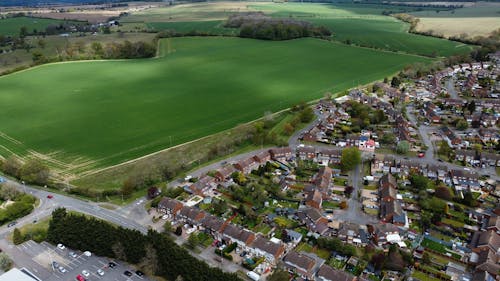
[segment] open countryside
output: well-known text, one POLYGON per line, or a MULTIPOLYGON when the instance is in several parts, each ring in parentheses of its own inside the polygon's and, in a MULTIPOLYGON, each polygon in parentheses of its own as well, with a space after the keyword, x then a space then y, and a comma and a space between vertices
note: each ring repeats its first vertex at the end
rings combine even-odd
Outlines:
POLYGON ((1 154, 14 153, 23 156, 32 153, 46 155, 64 170, 95 168, 115 164, 217 132, 261 117, 268 111, 274 112, 300 102, 321 98, 326 91, 337 92, 387 76, 412 63, 430 61, 425 58, 366 49, 312 39, 303 39, 284 42, 274 42, 232 38, 179 38, 161 40, 161 49, 164 56, 159 59, 116 61, 83 62, 48 65, 0 78, 0 99, 3 109, 0 113, 1 120, 11 120, 2 124, 1 154))
POLYGON ((327 26, 333 33, 333 39, 344 43, 354 44, 366 47, 429 56, 447 56, 471 51, 471 47, 460 43, 436 38, 408 33, 409 25, 392 17, 382 15, 383 11, 389 9, 399 12, 401 7, 382 5, 361 5, 301 3, 265 3, 239 2, 235 3, 227 2, 179 5, 172 7, 165 7, 146 10, 121 18, 125 26, 121 28, 127 29, 127 25, 136 26, 143 23, 147 28, 155 31, 166 30, 175 30, 179 32, 186 32, 194 30, 218 34, 234 34, 234 29, 224 28, 224 22, 229 15, 240 12, 254 12, 261 11, 273 17, 290 18, 309 21, 314 24, 327 26))

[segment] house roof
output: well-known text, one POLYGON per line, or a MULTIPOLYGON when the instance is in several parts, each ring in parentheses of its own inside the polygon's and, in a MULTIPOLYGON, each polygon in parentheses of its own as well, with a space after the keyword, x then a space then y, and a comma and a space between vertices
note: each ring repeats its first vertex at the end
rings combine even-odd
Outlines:
POLYGON ((284 252, 284 247, 282 243, 274 243, 265 238, 261 236, 257 236, 257 237, 252 244, 252 248, 258 249, 271 255, 277 258, 278 257, 284 252))
POLYGON ((221 231, 223 230, 224 222, 223 220, 215 216, 211 215, 207 215, 204 219, 201 220, 201 225, 206 228, 215 231, 221 231))
POLYGON ((182 208, 183 204, 180 202, 174 199, 167 197, 163 197, 159 203, 158 204, 158 208, 166 209, 169 210, 173 210, 178 208, 182 208))
POLYGON ((319 187, 323 189, 325 189, 329 187, 333 174, 333 172, 331 168, 327 167, 322 167, 320 168, 315 180, 315 184, 319 187))
POLYGON ((307 273, 311 273, 311 272, 315 265, 315 260, 305 255, 298 253, 294 251, 290 251, 283 259, 284 263, 292 267, 299 269, 304 272, 307 273))
POLYGON ((185 206, 183 206, 179 214, 193 221, 198 221, 198 217, 202 218, 205 217, 206 213, 196 208, 185 206))
POLYGON ((247 230, 236 226, 231 224, 228 224, 224 229, 223 234, 233 239, 241 241, 246 243, 253 235, 255 234, 247 230))
POLYGON ((337 270, 325 264, 320 267, 320 269, 317 274, 320 278, 321 277, 326 280, 333 281, 351 281, 355 280, 355 277, 343 271, 337 270))
POLYGON ((228 165, 223 167, 217 171, 223 178, 228 178, 232 173, 236 171, 236 170, 232 165, 228 165))

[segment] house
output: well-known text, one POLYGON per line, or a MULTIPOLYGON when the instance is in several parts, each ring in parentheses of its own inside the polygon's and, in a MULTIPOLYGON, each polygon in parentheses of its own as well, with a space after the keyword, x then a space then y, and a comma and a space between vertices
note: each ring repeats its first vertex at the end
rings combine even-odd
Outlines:
POLYGON ((322 281, 356 281, 357 279, 356 277, 344 271, 338 270, 333 268, 328 265, 324 264, 320 268, 317 274, 317 280, 322 281))
POLYGON ((216 180, 212 177, 208 175, 202 175, 198 180, 198 181, 193 184, 185 190, 191 193, 203 196, 205 192, 207 192, 212 186, 212 184, 214 184, 216 180))
POLYGON ((271 159, 279 161, 285 161, 291 158, 292 156, 292 151, 290 147, 283 147, 281 148, 274 148, 270 150, 269 149, 270 156, 271 154, 271 159))
POLYGON ((201 221, 206 215, 206 213, 196 208, 185 206, 183 206, 179 213, 178 217, 182 220, 189 224, 196 226, 200 226, 201 222, 201 221))
POLYGON ((330 186, 333 174, 333 173, 332 169, 326 166, 324 166, 319 169, 318 173, 315 178, 314 183, 317 187, 324 191, 327 191, 330 186))
POLYGON ((315 148, 311 146, 301 146, 297 148, 297 155, 299 159, 304 160, 308 160, 312 161, 316 160, 316 155, 315 148))
POLYGON ((177 200, 167 197, 163 197, 160 202, 159 202, 157 207, 158 211, 165 213, 165 214, 174 216, 174 217, 179 214, 180 210, 183 208, 183 204, 177 200))
POLYGON ((285 252, 285 246, 281 243, 274 243, 267 239, 259 235, 256 238, 251 245, 251 252, 258 256, 263 256, 268 262, 272 264, 276 264, 277 262, 285 252))
POLYGON ((316 262, 315 259, 303 254, 291 251, 284 257, 283 261, 285 266, 290 273, 299 275, 302 278, 312 280, 314 279, 314 270, 316 262))
POLYGON ((483 219, 482 229, 490 231, 491 230, 497 232, 499 235, 500 233, 500 216, 494 215, 493 216, 489 216, 483 219))
MULTIPOLYGON (((492 276, 500 276, 500 255, 496 252, 490 249, 486 249, 488 250, 483 250, 478 253, 473 253, 471 257, 470 261, 474 266, 476 273, 486 273, 492 276)), ((495 280, 494 278, 490 280, 495 280)))
POLYGON ((305 205, 306 205, 313 208, 320 209, 321 209, 322 203, 322 196, 321 192, 316 189, 314 189, 314 190, 308 193, 306 198, 305 201, 305 205))
POLYGON ((264 151, 257 154, 253 157, 255 161, 262 165, 271 160, 271 156, 269 152, 270 151, 264 151))
POLYGON ((397 200, 393 201, 381 201, 380 206, 380 210, 379 215, 382 222, 389 222, 394 224, 395 225, 403 226, 406 225, 406 214, 403 210, 401 204, 401 202, 397 200))
POLYGON ((473 236, 469 245, 472 250, 477 253, 481 251, 485 251, 489 249, 496 252, 500 247, 500 235, 494 231, 492 230, 488 230, 490 231, 479 231, 475 232, 473 236))
POLYGON ((217 170, 215 174, 215 179, 216 177, 217 181, 223 181, 229 178, 233 173, 237 171, 232 165, 227 165, 222 168, 217 170))
MULTIPOLYGON (((394 189, 394 191, 397 187, 397 183, 395 177, 390 174, 385 174, 387 175, 382 176, 379 181, 379 190, 386 189, 394 189)), ((395 194, 395 191, 394 192, 395 194)))
POLYGON ((221 219, 217 217, 210 214, 207 214, 201 221, 201 227, 203 227, 206 233, 210 234, 215 239, 221 239, 221 234, 226 226, 225 222, 221 219))
POLYGON ((246 250, 249 248, 247 248, 255 239, 255 234, 243 228, 230 224, 228 224, 224 229, 222 233, 223 238, 227 239, 228 240, 233 243, 237 243, 239 247, 240 247, 246 250))
POLYGON ((319 211, 318 209, 312 208, 307 208, 303 210, 300 210, 297 214, 297 216, 302 223, 307 227, 309 231, 320 234, 320 235, 325 233, 328 229, 328 220, 324 217, 322 215, 319 211))
POLYGON ((466 163, 472 164, 476 164, 476 161, 479 162, 479 156, 477 152, 472 150, 465 150, 460 149, 456 150, 456 160, 458 161, 462 161, 466 163))
POLYGON ((379 246, 385 245, 386 244, 392 241, 397 237, 395 236, 399 236, 399 232, 398 228, 394 225, 390 223, 386 223, 384 224, 379 224, 371 226, 368 229, 373 238, 374 242, 379 246))
POLYGON ((256 161, 253 157, 251 157, 237 162, 234 166, 236 169, 244 174, 248 174, 253 170, 259 167, 260 165, 260 163, 256 161))
POLYGON ((455 135, 455 133, 451 131, 448 127, 442 127, 441 130, 443 139, 447 142, 450 147, 454 147, 459 146, 462 142, 461 138, 455 135))
POLYGON ((339 149, 335 149, 319 148, 318 150, 317 161, 321 163, 326 166, 330 164, 335 164, 333 165, 340 164, 340 163, 342 151, 339 149))
POLYGON ((494 166, 492 167, 499 166, 500 166, 500 154, 496 154, 492 153, 482 152, 480 156, 480 160, 483 165, 494 166))
POLYGON ((462 170, 453 169, 451 170, 450 171, 450 175, 452 182, 454 186, 457 191, 478 190, 480 187, 477 174, 473 174, 462 170))

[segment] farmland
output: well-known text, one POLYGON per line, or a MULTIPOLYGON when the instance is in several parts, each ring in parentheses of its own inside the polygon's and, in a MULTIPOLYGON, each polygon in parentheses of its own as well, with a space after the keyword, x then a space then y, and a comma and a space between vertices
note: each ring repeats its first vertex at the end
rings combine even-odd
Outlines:
POLYGON ((163 57, 143 60, 81 62, 46 65, 0 78, 0 120, 10 120, 0 125, 0 154, 34 155, 70 174, 108 166, 221 131, 263 116, 266 111, 277 111, 302 101, 308 101, 322 97, 325 91, 337 92, 390 75, 410 63, 430 61, 426 58, 378 51, 313 39, 274 42, 234 38, 175 38, 160 41, 163 57))
POLYGON ((172 7, 165 7, 146 10, 121 18, 125 24, 124 29, 129 24, 145 23, 148 28, 155 30, 172 29, 182 32, 195 30, 220 34, 233 34, 237 32, 222 26, 224 21, 229 15, 237 12, 260 11, 274 17, 292 18, 309 21, 314 24, 328 26, 334 33, 333 40, 349 43, 372 48, 430 56, 445 56, 470 51, 470 47, 459 43, 437 38, 422 36, 408 33, 409 25, 389 16, 383 16, 382 12, 389 9, 394 12, 402 12, 401 7, 383 5, 313 4, 288 3, 284 4, 245 2, 230 3, 226 2, 180 5, 172 7))
POLYGON ((44 31, 47 26, 51 25, 55 25, 66 22, 64 20, 46 19, 41 18, 19 17, 15 17, 13 18, 8 18, 0 19, 0 35, 4 35, 8 36, 19 35, 20 30, 23 26, 27 28, 28 32, 31 33, 35 30, 40 31, 44 31))
POLYGON ((417 29, 419 31, 427 31, 431 30, 446 37, 458 36, 465 33, 468 37, 481 36, 486 36, 495 30, 500 29, 500 22, 499 18, 500 8, 500 3, 490 2, 479 2, 464 8, 448 11, 441 11, 437 13, 434 11, 424 11, 411 13, 420 19, 417 29))

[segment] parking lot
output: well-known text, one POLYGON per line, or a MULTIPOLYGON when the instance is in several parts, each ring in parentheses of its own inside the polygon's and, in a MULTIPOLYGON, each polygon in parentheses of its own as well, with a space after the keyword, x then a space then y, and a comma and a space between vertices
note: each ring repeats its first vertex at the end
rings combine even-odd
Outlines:
POLYGON ((18 250, 31 257, 33 262, 44 268, 48 273, 48 277, 41 272, 39 272, 43 280, 52 281, 72 281, 76 280, 77 275, 81 275, 88 281, 98 280, 129 281, 139 280, 144 281, 151 280, 146 277, 138 276, 135 272, 135 268, 125 263, 114 260, 112 261, 117 265, 112 268, 108 264, 113 260, 106 258, 96 256, 90 253, 90 257, 81 251, 74 251, 65 247, 57 247, 46 242, 38 243, 32 241, 28 241, 24 243, 16 246, 18 250), (128 270, 132 276, 127 276, 123 273, 128 270), (98 269, 102 270, 103 275, 98 274, 98 269), (87 272, 89 276, 84 276, 83 271, 87 272))

